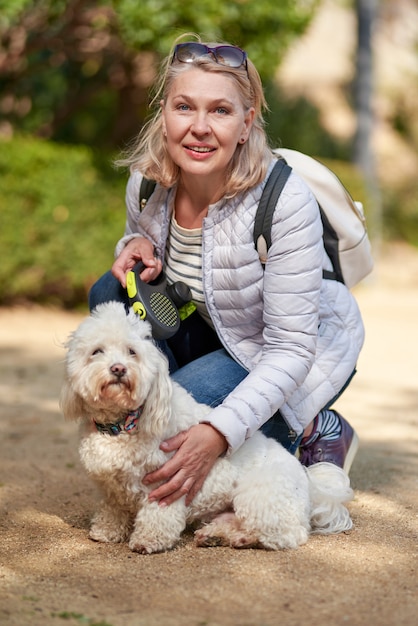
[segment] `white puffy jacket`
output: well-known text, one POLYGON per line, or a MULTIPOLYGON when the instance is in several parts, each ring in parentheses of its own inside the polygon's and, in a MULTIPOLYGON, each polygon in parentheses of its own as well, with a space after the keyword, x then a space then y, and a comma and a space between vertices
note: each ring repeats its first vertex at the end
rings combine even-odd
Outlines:
MULTIPOLYGON (((317 205, 308 187, 296 174, 292 172, 279 199, 273 219, 272 243, 264 270, 253 242, 254 219, 265 181, 245 194, 211 205, 202 227, 203 249, 202 257, 203 284, 207 308, 219 337, 228 353, 248 371, 248 375, 224 401, 210 413, 207 420, 227 438, 230 452, 234 451, 279 409, 291 428, 299 434, 314 417, 341 389, 354 370, 364 339, 364 329, 360 313, 352 294, 343 284, 322 278, 322 268, 332 269, 323 247, 321 222, 317 205)), ((116 256, 130 239, 138 235, 146 237, 152 241, 159 255, 163 258, 176 189, 167 190, 158 186, 141 214, 138 205, 141 174, 133 172, 126 187, 127 219, 125 234, 116 246, 116 256)))

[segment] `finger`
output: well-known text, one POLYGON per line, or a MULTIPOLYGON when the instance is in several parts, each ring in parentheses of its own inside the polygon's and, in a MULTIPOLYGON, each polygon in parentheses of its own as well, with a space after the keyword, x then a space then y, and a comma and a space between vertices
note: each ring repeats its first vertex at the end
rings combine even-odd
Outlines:
POLYGON ((187 431, 183 431, 170 438, 163 441, 160 445, 160 449, 166 452, 171 452, 176 450, 180 448, 183 443, 185 442, 186 438, 187 431))
POLYGON ((162 270, 158 268, 157 261, 153 266, 149 266, 147 267, 141 272, 140 277, 143 282, 149 282, 156 279, 162 270))
POLYGON ((186 506, 189 506, 192 502, 202 487, 204 482, 204 479, 200 480, 198 480, 194 481, 187 494, 185 502, 186 506))
POLYGON ((125 271, 121 265, 119 258, 113 265, 111 269, 112 274, 118 279, 122 286, 123 287, 127 286, 126 285, 126 279, 125 277, 126 273, 125 271))
POLYGON ((194 480, 192 477, 186 478, 183 472, 178 472, 175 476, 155 489, 149 494, 148 498, 150 502, 157 501, 161 504, 163 501, 167 504, 170 503, 187 494, 193 485, 194 480))
POLYGON ((144 485, 147 486, 164 480, 168 480, 172 474, 166 471, 166 464, 158 469, 145 475, 142 481, 144 485))
POLYGON ((111 270, 113 275, 117 278, 123 287, 126 288, 126 273, 136 264, 137 258, 130 253, 128 249, 125 249, 116 260, 113 265, 111 270))
POLYGON ((150 246, 148 241, 146 246, 142 246, 141 251, 141 259, 144 265, 148 267, 154 267, 158 264, 157 263, 159 260, 155 253, 154 249, 150 246))
POLYGON ((179 489, 171 493, 166 497, 159 499, 159 506, 164 507, 168 506, 177 500, 185 496, 186 496, 186 504, 188 495, 193 488, 193 478, 188 478, 182 485, 179 489))
POLYGON ((152 472, 145 475, 142 481, 144 485, 151 485, 151 484, 163 481, 169 481, 175 477, 182 468, 182 464, 181 459, 176 459, 175 455, 169 459, 160 467, 152 472))

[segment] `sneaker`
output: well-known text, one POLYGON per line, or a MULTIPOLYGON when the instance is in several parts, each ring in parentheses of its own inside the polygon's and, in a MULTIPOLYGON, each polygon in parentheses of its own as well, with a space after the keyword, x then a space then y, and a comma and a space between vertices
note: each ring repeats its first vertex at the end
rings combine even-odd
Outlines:
POLYGON ((305 466, 309 466, 321 462, 330 462, 344 469, 348 475, 351 466, 358 449, 358 437, 354 430, 350 425, 340 414, 333 410, 340 420, 341 426, 341 433, 338 439, 331 440, 319 437, 312 443, 305 446, 301 445, 299 449, 299 460, 305 466))

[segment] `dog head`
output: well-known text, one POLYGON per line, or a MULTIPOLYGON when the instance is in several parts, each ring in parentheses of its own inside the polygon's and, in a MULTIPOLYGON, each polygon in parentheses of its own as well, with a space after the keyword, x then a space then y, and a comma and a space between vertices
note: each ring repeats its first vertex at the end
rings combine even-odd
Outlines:
POLYGON ((99 305, 79 326, 71 335, 65 346, 67 350, 64 385, 61 393, 60 404, 66 419, 93 419, 105 423, 115 422, 125 413, 140 407, 152 431, 158 430, 158 423, 168 418, 171 389, 167 360, 152 340, 150 325, 131 311, 127 316, 123 304, 114 302, 99 305))

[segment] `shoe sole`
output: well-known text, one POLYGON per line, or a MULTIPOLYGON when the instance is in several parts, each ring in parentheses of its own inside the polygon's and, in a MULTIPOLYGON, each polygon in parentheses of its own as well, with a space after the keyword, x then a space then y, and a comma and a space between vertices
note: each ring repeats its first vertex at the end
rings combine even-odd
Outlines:
POLYGON ((359 446, 359 440, 357 435, 354 431, 352 440, 349 448, 346 455, 343 468, 348 475, 351 467, 358 450, 359 446))

